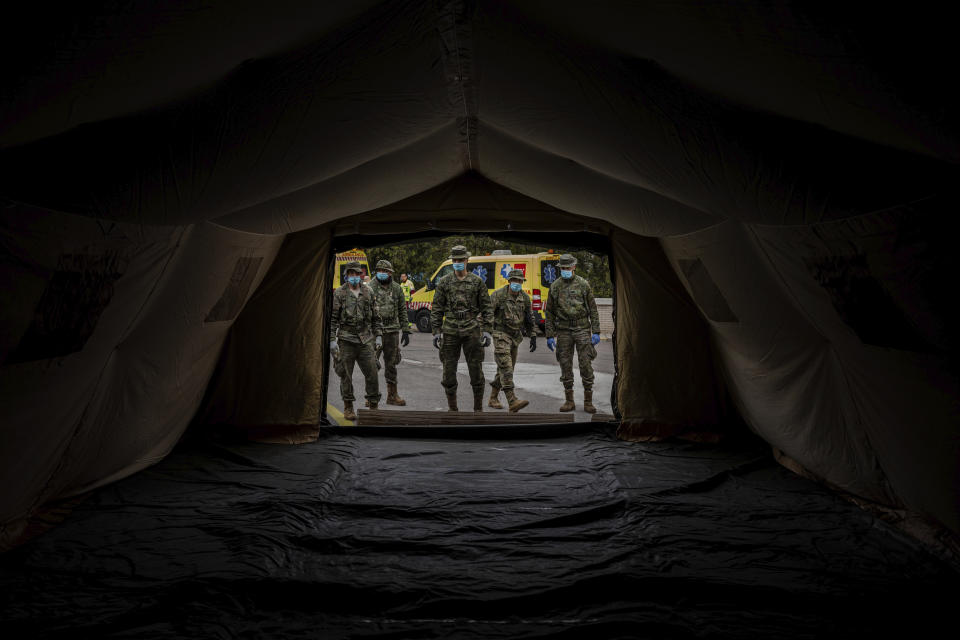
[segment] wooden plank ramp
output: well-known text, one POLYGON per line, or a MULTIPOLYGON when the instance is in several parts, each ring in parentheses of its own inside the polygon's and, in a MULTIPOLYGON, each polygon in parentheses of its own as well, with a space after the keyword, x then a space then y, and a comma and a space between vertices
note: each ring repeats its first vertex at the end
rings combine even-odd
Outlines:
POLYGON ((358 409, 357 426, 458 425, 538 424, 543 423, 571 423, 575 421, 573 413, 528 413, 522 412, 510 413, 506 411, 485 411, 481 412, 465 411, 423 411, 358 409))
POLYGON ((591 422, 615 422, 617 421, 616 417, 612 414, 604 413, 596 413, 591 417, 591 422))

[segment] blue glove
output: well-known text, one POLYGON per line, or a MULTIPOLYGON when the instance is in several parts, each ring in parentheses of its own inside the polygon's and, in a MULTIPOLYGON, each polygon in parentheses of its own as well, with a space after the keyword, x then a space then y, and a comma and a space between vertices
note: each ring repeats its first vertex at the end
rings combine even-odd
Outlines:
POLYGON ((335 340, 331 340, 330 343, 330 352, 335 356, 337 355, 339 351, 339 347, 337 341, 335 340))
POLYGON ((591 337, 591 342, 593 346, 597 345, 600 341, 600 337, 599 333, 593 333, 591 337))
POLYGON ((383 344, 382 336, 376 336, 375 341, 375 346, 381 348, 382 348, 382 342, 383 344))
POLYGON ((556 343, 556 339, 552 337, 551 338, 547 338, 547 345, 550 351, 555 351, 556 343))
POLYGON ((488 332, 485 331, 482 333, 481 344, 484 348, 488 346, 492 343, 492 335, 488 332))
POLYGON ((435 348, 439 349, 441 348, 442 340, 442 334, 436 334, 433 338, 433 344, 435 348))

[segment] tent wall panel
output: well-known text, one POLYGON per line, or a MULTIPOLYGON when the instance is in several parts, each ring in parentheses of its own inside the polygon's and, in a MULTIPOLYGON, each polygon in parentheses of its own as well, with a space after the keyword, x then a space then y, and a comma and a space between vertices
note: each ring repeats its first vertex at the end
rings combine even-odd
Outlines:
MULTIPOLYGON (((739 223, 726 222, 704 231, 662 241, 668 256, 709 323, 719 360, 744 420, 757 434, 823 478, 852 493, 888 504, 898 500, 888 487, 854 399, 849 379, 835 345, 815 327, 773 269, 748 228, 739 223), (702 264, 701 279, 710 278, 734 316, 726 321, 711 320, 708 305, 717 301, 696 300, 704 291, 691 287, 680 261, 697 261, 702 264)), ((696 273, 687 266, 687 274, 696 273)))
MULTIPOLYGON (((265 274, 281 239, 257 236, 204 224, 198 227, 134 227, 61 214, 34 213, 27 228, 15 237, 5 233, 4 279, 14 272, 37 275, 15 279, 24 285, 22 303, 35 307, 29 327, 7 325, 4 335, 23 333, 20 344, 39 326, 49 334, 84 326, 77 318, 96 325, 79 351, 36 360, 8 362, 24 356, 19 346, 9 350, 0 377, 5 418, 2 431, 2 481, 20 491, 5 493, 0 518, 10 524, 4 531, 5 541, 16 534, 17 522, 46 500, 78 493, 128 475, 163 458, 194 416, 232 319, 205 323, 212 309, 231 286, 239 260, 255 258, 265 274), (116 278, 103 278, 103 260, 89 257, 112 257, 112 265, 121 271, 116 278), (94 296, 103 309, 98 317, 92 317, 85 296, 94 296), (77 274, 66 288, 55 288, 60 273, 77 274), (54 293, 66 297, 58 302, 49 300, 54 293), (31 458, 17 454, 31 449, 31 458), (63 256, 87 256, 83 261, 63 256)), ((257 287, 262 274, 247 281, 244 299, 257 287)))
POLYGON ((200 416, 208 423, 244 428, 268 425, 317 425, 321 410, 325 347, 324 308, 330 295, 331 231, 330 226, 323 226, 286 236, 278 255, 266 277, 232 327, 200 416))
POLYGON ((178 256, 170 265, 134 326, 114 349, 102 379, 85 412, 81 437, 74 440, 64 457, 59 484, 50 489, 63 494, 85 491, 153 464, 165 456, 181 436, 197 411, 232 323, 268 271, 282 241, 282 237, 258 236, 201 222, 184 240, 178 256))
POLYGON ((658 239, 639 236, 619 230, 611 235, 613 275, 616 287, 615 338, 618 383, 615 390, 617 406, 624 424, 634 424, 645 421, 674 429, 723 429, 728 418, 724 390, 715 376, 708 327, 670 266, 658 239))
POLYGON ((955 435, 960 414, 960 380, 951 359, 955 338, 944 327, 956 325, 953 311, 945 304, 948 294, 943 282, 956 272, 955 259, 936 247, 942 241, 932 225, 943 203, 935 200, 922 206, 890 210, 839 222, 800 228, 756 227, 755 233, 766 256, 806 316, 829 341, 848 384, 846 401, 856 408, 863 429, 893 494, 915 511, 934 518, 955 530, 960 530, 960 508, 953 486, 960 473, 960 444, 955 435), (905 274, 896 252, 911 254, 910 268, 905 274))
POLYGON ((55 495, 52 481, 61 471, 65 453, 89 418, 88 407, 96 389, 109 375, 109 367, 117 345, 125 339, 141 316, 152 292, 177 253, 180 240, 189 230, 184 227, 155 228, 116 224, 78 216, 16 207, 5 209, 0 224, 3 251, 0 261, 0 279, 3 283, 3 362, 0 368, 0 405, 4 409, 0 428, 0 483, 18 490, 4 492, 0 502, 0 523, 23 517, 39 502, 55 495))

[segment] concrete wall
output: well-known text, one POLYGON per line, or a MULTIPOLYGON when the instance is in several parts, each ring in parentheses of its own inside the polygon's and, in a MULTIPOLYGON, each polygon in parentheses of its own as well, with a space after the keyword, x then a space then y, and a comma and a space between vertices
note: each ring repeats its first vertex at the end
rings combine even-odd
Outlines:
POLYGON ((595 298, 598 309, 600 321, 600 334, 602 339, 608 340, 612 338, 614 327, 612 312, 613 312, 613 298, 595 298))

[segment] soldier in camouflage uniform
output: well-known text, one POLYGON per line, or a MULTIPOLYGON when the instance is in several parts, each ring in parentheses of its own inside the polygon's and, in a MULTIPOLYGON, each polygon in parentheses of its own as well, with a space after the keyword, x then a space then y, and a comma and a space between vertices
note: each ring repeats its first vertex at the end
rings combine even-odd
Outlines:
POLYGON ((503 408, 498 399, 499 391, 503 390, 507 399, 510 412, 516 412, 530 404, 527 400, 518 399, 514 393, 513 372, 516 364, 518 347, 522 340, 523 335, 530 335, 530 352, 536 350, 536 339, 530 298, 521 288, 525 279, 522 269, 512 269, 508 275, 508 284, 494 292, 490 297, 493 310, 493 333, 494 355, 498 372, 491 384, 491 391, 488 406, 498 409, 503 408))
POLYGON ((375 295, 377 306, 381 316, 383 333, 383 346, 384 370, 388 393, 386 403, 390 405, 405 406, 406 401, 397 394, 397 365, 401 360, 400 346, 409 345, 410 327, 407 315, 404 291, 400 284, 392 279, 394 269, 388 260, 379 260, 376 265, 376 275, 370 286, 375 295))
POLYGON ((581 377, 584 388, 584 410, 593 414, 597 411, 592 402, 592 391, 594 380, 592 361, 596 356, 595 345, 599 343, 600 324, 598 311, 591 288, 586 279, 575 275, 576 259, 572 254, 564 254, 558 258, 562 276, 551 284, 545 311, 545 326, 548 348, 555 351, 561 367, 561 380, 565 393, 565 401, 559 410, 563 412, 575 410, 573 386, 573 354, 576 349, 581 377))
POLYGON ((330 350, 333 355, 335 368, 341 376, 340 390, 344 405, 344 418, 354 421, 357 417, 353 409, 354 395, 352 377, 354 363, 358 364, 365 378, 365 396, 369 407, 375 410, 380 399, 379 384, 374 346, 382 347, 382 324, 374 293, 361 279, 362 267, 358 262, 349 262, 345 267, 346 283, 334 291, 331 317, 330 334, 334 338, 330 343, 330 350))
POLYGON ((442 385, 446 393, 449 410, 457 411, 457 385, 456 368, 462 350, 467 362, 474 399, 474 411, 482 411, 482 400, 485 382, 482 367, 484 355, 483 348, 490 345, 493 314, 485 281, 475 274, 467 272, 466 264, 470 254, 464 246, 459 245, 452 248, 450 257, 453 262, 453 272, 438 280, 431 309, 431 320, 434 346, 440 350, 440 357, 443 364, 442 385))

